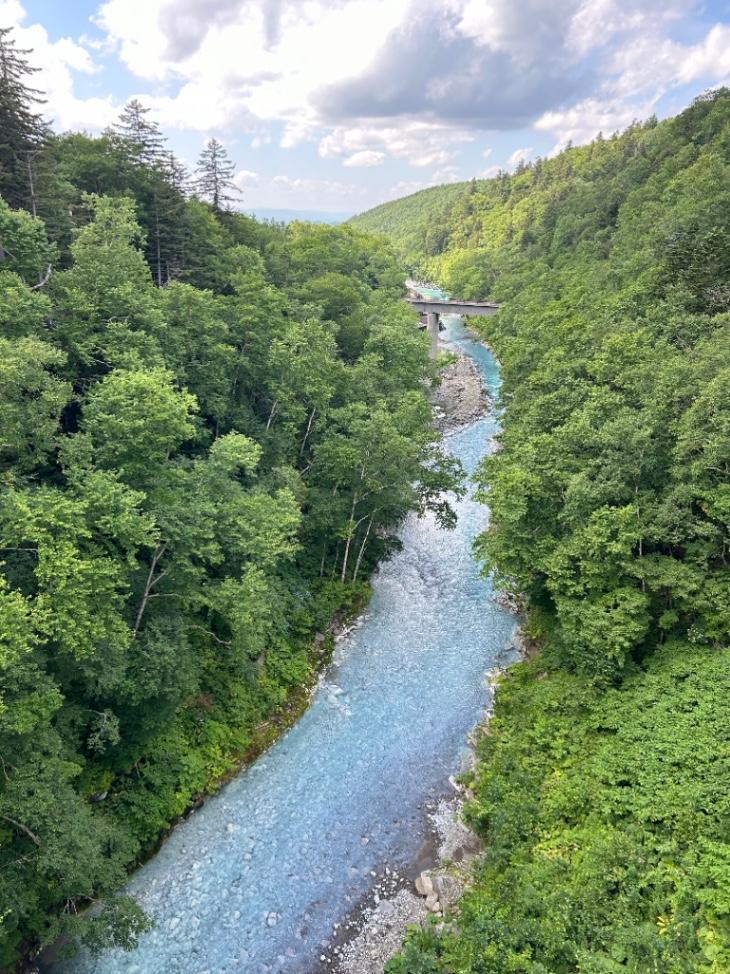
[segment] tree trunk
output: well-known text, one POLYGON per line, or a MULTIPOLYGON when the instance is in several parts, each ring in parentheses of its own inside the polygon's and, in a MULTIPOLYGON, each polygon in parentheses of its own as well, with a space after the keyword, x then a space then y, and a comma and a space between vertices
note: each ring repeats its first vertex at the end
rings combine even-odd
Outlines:
POLYGON ((358 494, 354 494, 352 502, 348 533, 343 560, 341 575, 341 581, 343 584, 346 580, 346 574, 350 548, 355 529, 354 522, 354 518, 355 510, 358 498, 358 494))
POLYGON ((27 163, 29 184, 31 207, 32 216, 37 217, 37 213, 35 191, 33 175, 32 160, 33 153, 29 152, 27 154, 27 163))
POLYGON ((28 827, 6 815, 0 813, 0 818, 15 826, 27 835, 36 846, 41 846, 41 842, 37 835, 34 834, 28 827))
POLYGON ((311 431, 312 425, 316 411, 316 408, 313 408, 309 418, 309 420, 305 434, 300 448, 299 457, 301 458, 303 455, 306 443, 309 435, 311 431))
POLYGON ((370 516, 368 524, 356 561, 353 573, 353 583, 356 581, 362 560, 365 548, 367 544, 372 526, 375 512, 373 512, 370 516))
POLYGON ((155 215, 156 233, 155 232, 156 241, 157 286, 161 288, 162 284, 161 248, 160 239, 159 206, 156 194, 155 196, 155 215))
POLYGON ((278 406, 278 399, 276 399, 273 404, 266 426, 266 430, 268 431, 270 427, 277 410, 278 406))
POLYGON ((142 599, 137 614, 133 631, 133 635, 136 636, 141 626, 144 614, 152 594, 152 590, 156 583, 159 582, 166 572, 162 572, 155 576, 154 573, 158 563, 166 551, 167 545, 163 544, 157 548, 153 556, 148 574, 142 599))

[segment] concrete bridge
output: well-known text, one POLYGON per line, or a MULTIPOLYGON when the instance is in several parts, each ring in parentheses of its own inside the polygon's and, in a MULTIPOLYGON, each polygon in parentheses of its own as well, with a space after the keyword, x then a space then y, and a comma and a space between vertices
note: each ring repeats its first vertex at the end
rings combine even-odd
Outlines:
POLYGON ((492 302, 484 302, 432 299, 410 296, 405 299, 421 316, 421 327, 427 330, 431 340, 431 358, 436 357, 440 327, 440 315, 445 314, 464 316, 484 316, 496 314, 499 309, 499 304, 492 302))

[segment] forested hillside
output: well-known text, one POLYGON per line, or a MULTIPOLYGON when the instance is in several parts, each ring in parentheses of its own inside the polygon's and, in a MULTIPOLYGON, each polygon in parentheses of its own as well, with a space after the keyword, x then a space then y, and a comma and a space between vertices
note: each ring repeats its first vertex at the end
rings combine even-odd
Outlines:
POLYGON ((442 252, 448 239, 449 214, 471 190, 471 184, 455 183, 427 189, 389 203, 385 203, 351 219, 349 223, 366 232, 386 235, 396 247, 400 258, 410 267, 417 267, 425 256, 432 256, 442 252))
POLYGON ((270 721, 287 702, 295 710, 328 644, 321 636, 336 613, 363 602, 369 572, 396 544, 392 532, 408 510, 432 508, 445 524, 452 515, 440 492, 458 485, 457 466, 438 451, 425 392, 433 368, 411 312, 399 301, 403 276, 388 246, 348 227, 260 224, 225 208, 234 188, 225 149, 209 142, 193 187, 139 104, 131 103, 117 127, 100 137, 52 134, 37 115, 25 65, 6 31, 0 35, 4 82, 0 108, 0 402, 0 969, 64 934, 79 936, 90 946, 130 942, 147 921, 130 899, 109 895, 97 911, 82 912, 104 894, 111 894, 172 821, 276 731, 270 721))
MULTIPOLYGON (((484 333, 504 365, 502 449, 480 469, 480 488, 492 511, 492 526, 479 542, 479 555, 504 585, 527 598, 526 634, 538 653, 509 671, 498 694, 496 714, 481 745, 469 817, 485 840, 486 851, 453 928, 415 935, 389 973, 615 974, 719 974, 730 970, 730 565, 730 91, 703 96, 676 119, 634 125, 625 133, 535 163, 510 176, 473 184, 453 202, 444 220, 442 252, 430 255, 424 238, 417 266, 460 298, 497 298, 504 308, 484 324, 484 333)), ((406 255, 413 240, 398 229, 391 240, 406 255)), ((388 231, 382 218, 367 225, 388 231)))

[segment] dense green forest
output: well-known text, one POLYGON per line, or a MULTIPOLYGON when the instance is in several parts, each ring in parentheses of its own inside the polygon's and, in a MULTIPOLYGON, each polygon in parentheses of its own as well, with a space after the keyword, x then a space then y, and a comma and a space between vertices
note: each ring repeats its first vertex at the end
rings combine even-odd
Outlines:
POLYGON ((88 945, 129 944, 147 921, 133 902, 113 892, 170 823, 275 732, 272 717, 303 702, 315 668, 327 651, 326 629, 335 615, 363 602, 371 568, 397 544, 392 532, 407 511, 431 509, 447 526, 453 517, 441 491, 459 487, 459 469, 438 448, 425 391, 435 372, 410 310, 399 301, 404 277, 388 246, 349 227, 261 224, 225 208, 235 191, 224 147, 209 142, 192 185, 140 104, 130 103, 117 126, 100 136, 54 135, 41 120, 25 62, 8 32, 0 32, 0 131, 0 577, 0 969, 61 935, 79 937, 88 945))
POLYGON ((402 261, 412 268, 419 266, 425 257, 440 253, 446 245, 450 225, 449 214, 461 199, 469 195, 471 184, 453 183, 422 191, 389 203, 384 203, 348 221, 364 231, 387 236, 394 244, 402 261))
POLYGON ((486 569, 528 602, 525 629, 536 655, 508 671, 498 694, 495 716, 483 738, 469 814, 487 849, 453 927, 413 935, 403 954, 388 966, 390 974, 569 974, 647 974, 721 974, 730 970, 730 528, 730 90, 720 90, 699 98, 676 119, 634 125, 623 133, 524 167, 513 175, 465 185, 462 193, 437 188, 354 222, 384 231, 411 265, 461 298, 491 297, 504 303, 500 315, 478 324, 504 366, 502 447, 479 471, 480 492, 492 509, 492 525, 477 547, 486 569), (439 248, 424 233, 414 261, 410 210, 421 199, 430 213, 447 203, 439 248))

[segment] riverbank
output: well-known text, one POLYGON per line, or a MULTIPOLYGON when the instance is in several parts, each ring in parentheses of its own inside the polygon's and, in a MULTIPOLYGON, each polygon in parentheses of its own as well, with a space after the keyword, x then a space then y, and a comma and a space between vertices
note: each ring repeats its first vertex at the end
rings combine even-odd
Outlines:
MULTIPOLYGON (((313 974, 381 974, 387 961, 400 950, 408 930, 415 925, 426 926, 433 917, 438 923, 448 922, 469 880, 472 863, 482 850, 481 842, 465 823, 463 815, 465 801, 469 796, 468 790, 452 776, 449 780, 450 795, 445 796, 427 811, 428 827, 419 853, 411 867, 400 872, 390 870, 377 878, 370 893, 337 927, 330 952, 320 957, 320 965, 313 974)), ((475 752, 470 745, 458 776, 471 772, 475 761, 475 752)), ((487 714, 483 726, 490 720, 487 714)))
MULTIPOLYGON (((371 890, 333 929, 329 945, 313 974, 382 974, 385 964, 401 949, 408 930, 416 925, 427 929, 435 919, 438 931, 455 918, 458 901, 470 882, 474 860, 483 850, 481 839, 464 821, 464 808, 474 795, 461 779, 472 777, 476 764, 477 741, 488 732, 496 686, 501 670, 493 670, 483 676, 490 701, 482 718, 468 736, 468 747, 460 765, 445 783, 447 792, 430 807, 425 809, 427 824, 424 840, 418 854, 410 864, 399 872, 390 868, 374 877, 371 890)), ((456 355, 455 360, 443 370, 441 384, 433 391, 434 425, 446 435, 473 424, 492 410, 494 402, 484 386, 481 372, 473 357, 458 346, 446 343, 444 350, 456 355)), ((515 616, 519 616, 523 608, 522 600, 492 590, 489 601, 515 616)), ((525 659, 530 650, 516 621, 507 649, 511 655, 525 659)))
MULTIPOLYGON (((465 821, 465 805, 475 797, 471 787, 477 765, 477 751, 480 741, 488 735, 497 687, 502 670, 485 674, 485 681, 491 703, 482 719, 468 736, 469 746, 456 777, 450 775, 448 782, 450 793, 427 810, 428 828, 419 853, 409 868, 400 871, 387 867, 382 874, 374 878, 371 890, 332 930, 332 939, 312 974, 382 974, 385 965, 401 949, 410 929, 417 927, 434 929, 437 934, 442 933, 458 914, 458 902, 471 882, 474 862, 484 850, 481 838, 465 821)), ((517 623, 511 638, 511 646, 523 660, 533 655, 517 623)))

